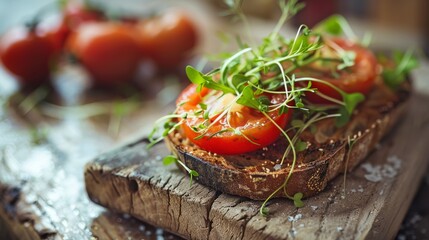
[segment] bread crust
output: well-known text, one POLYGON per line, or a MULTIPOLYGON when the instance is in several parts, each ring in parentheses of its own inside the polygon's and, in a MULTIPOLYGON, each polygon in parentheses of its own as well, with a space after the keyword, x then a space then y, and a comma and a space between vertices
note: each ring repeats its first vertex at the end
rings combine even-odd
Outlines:
MULTIPOLYGON (((401 118, 406 110, 411 93, 411 82, 407 81, 395 93, 389 89, 378 79, 373 89, 362 104, 357 108, 348 124, 341 128, 335 128, 335 119, 327 119, 316 123, 317 129, 314 134, 308 131, 301 134, 301 139, 309 144, 305 151, 298 153, 296 165, 286 187, 287 195, 292 196, 298 192, 303 193, 304 197, 312 196, 320 192, 326 187, 328 182, 346 170, 350 171, 360 163, 366 157, 401 118), (355 139, 352 147, 349 152, 348 137, 355 139)), ((202 150, 187 139, 178 130, 166 137, 166 143, 168 147, 185 165, 199 173, 197 181, 221 192, 257 200, 264 200, 283 184, 290 170, 292 160, 290 156, 278 170, 278 164, 287 145, 285 138, 281 137, 273 144, 264 149, 249 153, 238 155, 218 155, 202 150)), ((279 191, 272 197, 287 197, 285 191, 279 191)))

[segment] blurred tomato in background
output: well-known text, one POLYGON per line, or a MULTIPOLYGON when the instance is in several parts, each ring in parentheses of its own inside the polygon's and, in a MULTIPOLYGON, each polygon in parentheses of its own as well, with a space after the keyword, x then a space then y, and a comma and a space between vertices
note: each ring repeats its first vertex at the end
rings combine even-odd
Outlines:
POLYGON ((141 59, 141 55, 137 36, 134 27, 114 22, 104 22, 100 23, 91 23, 83 24, 76 29, 67 40, 67 51, 74 55, 83 66, 88 70, 96 84, 104 86, 115 86, 132 80, 137 72, 138 65, 141 59))
POLYGON ((17 77, 22 84, 29 85, 37 85, 46 82, 50 79, 50 71, 54 66, 56 58, 55 49, 48 35, 39 32, 36 25, 28 26, 20 25, 12 28, 3 34, 0 39, 0 59, 4 67, 17 77))
POLYGON ((189 56, 190 52, 196 46, 198 38, 196 28, 191 19, 187 17, 185 12, 174 10, 169 10, 157 16, 140 21, 137 26, 139 34, 139 38, 142 54, 150 58, 161 68, 171 69, 177 66, 189 56))
MULTIPOLYGON (((197 45, 198 37, 198 31, 193 22, 183 10, 171 9, 167 5, 160 9, 155 7, 144 14, 109 8, 110 4, 105 2, 71 0, 60 2, 39 0, 41 6, 25 13, 26 17, 15 23, 2 27, 13 30, 6 32, 2 30, 3 36, 0 40, 1 50, 0 54, 4 68, 18 78, 22 85, 35 85, 47 82, 59 65, 75 63, 87 71, 94 86, 111 87, 132 82, 138 74, 139 66, 146 61, 151 61, 160 74, 176 70, 186 62, 197 45), (21 26, 29 19, 35 19, 32 23, 32 27, 26 30, 21 26), (47 24, 45 20, 53 15, 57 16, 47 24), (77 60, 70 63, 69 59, 77 60)), ((17 4, 23 9, 22 4, 19 0, 17 4)))

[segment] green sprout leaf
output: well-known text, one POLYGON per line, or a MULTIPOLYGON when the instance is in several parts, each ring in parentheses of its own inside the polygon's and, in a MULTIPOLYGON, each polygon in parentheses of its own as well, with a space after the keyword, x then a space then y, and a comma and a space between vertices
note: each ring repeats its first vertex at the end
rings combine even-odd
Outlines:
POLYGON ((194 170, 192 170, 189 172, 190 176, 197 177, 199 176, 199 173, 194 170))
POLYGON ((322 21, 313 28, 313 32, 314 31, 318 33, 327 33, 332 35, 337 36, 344 34, 350 38, 355 39, 356 37, 354 33, 346 19, 342 16, 337 14, 329 17, 322 21))
POLYGON ((261 207, 260 210, 260 214, 264 216, 265 218, 267 216, 269 212, 267 207, 263 206, 265 207, 261 207))
POLYGON ((206 87, 215 90, 221 91, 225 93, 235 93, 235 91, 231 88, 215 81, 209 76, 205 76, 200 72, 191 66, 187 66, 186 69, 186 74, 190 81, 198 86, 197 90, 200 91, 202 87, 206 87))
POLYGON ((345 105, 345 109, 346 109, 348 114, 351 115, 356 107, 359 103, 365 100, 365 96, 363 94, 359 93, 345 93, 343 92, 342 94, 344 103, 345 105))
POLYGON ((282 115, 280 114, 284 114, 288 113, 289 109, 286 105, 282 105, 279 109, 279 114, 282 115))
POLYGON ((191 66, 187 66, 186 69, 186 74, 189 80, 193 83, 197 85, 200 85, 204 83, 205 81, 205 80, 201 72, 200 72, 191 66))
POLYGON ((169 155, 163 158, 163 165, 167 166, 168 165, 172 165, 170 164, 174 163, 178 160, 176 156, 170 155, 169 155))
POLYGON ((300 128, 304 127, 305 124, 303 120, 297 119, 295 119, 291 121, 291 125, 295 128, 300 128))
MULTIPOLYGON (((301 35, 293 42, 292 46, 293 46, 290 50, 290 52, 298 52, 302 50, 303 49, 309 49, 312 45, 309 41, 309 35, 303 35, 305 34, 301 35)), ((304 29, 308 29, 307 27, 304 27, 304 29)), ((302 30, 304 31, 306 30, 302 30)))
POLYGON ((306 150, 308 146, 307 142, 306 142, 299 140, 295 143, 295 149, 298 153, 299 152, 306 150))
POLYGON ((207 110, 207 105, 201 102, 200 104, 199 102, 199 106, 202 108, 200 109, 207 110))
POLYGON ((247 86, 243 88, 241 96, 238 98, 236 102, 239 104, 250 107, 255 109, 259 109, 261 103, 257 100, 251 87, 249 86, 247 86))
POLYGON ((339 110, 340 115, 336 120, 336 126, 339 127, 345 126, 349 121, 350 119, 350 115, 346 108, 345 107, 341 107, 339 110))
POLYGON ((235 89, 236 89, 241 92, 245 85, 250 79, 250 78, 245 76, 242 74, 237 74, 232 77, 232 83, 235 89))
POLYGON ((342 34, 343 32, 342 25, 341 27, 340 21, 341 21, 343 17, 339 15, 333 15, 318 23, 313 29, 315 32, 324 33, 329 33, 329 34, 337 36, 342 34))
POLYGON ((304 204, 302 200, 303 196, 303 193, 299 192, 297 193, 295 193, 293 197, 293 199, 295 207, 300 208, 304 206, 304 204))
POLYGON ((193 177, 198 177, 199 175, 199 173, 194 170, 189 170, 190 180, 190 187, 192 185, 193 177))
POLYGON ((395 52, 393 58, 396 68, 392 69, 392 68, 385 67, 382 73, 383 78, 386 85, 393 89, 397 89, 406 79, 407 75, 415 68, 419 65, 417 58, 413 56, 411 51, 407 51, 406 53, 395 52))

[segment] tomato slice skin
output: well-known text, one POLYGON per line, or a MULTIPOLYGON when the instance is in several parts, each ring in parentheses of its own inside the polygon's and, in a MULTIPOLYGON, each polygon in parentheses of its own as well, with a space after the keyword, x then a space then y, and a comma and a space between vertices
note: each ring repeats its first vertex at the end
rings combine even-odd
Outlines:
MULTIPOLYGON (((230 124, 234 126, 234 130, 229 131, 225 130, 231 128, 227 126, 225 117, 211 126, 201 138, 201 132, 196 132, 193 128, 205 120, 201 117, 189 117, 185 119, 181 126, 184 135, 192 142, 204 150, 214 153, 227 155, 240 154, 257 150, 267 146, 274 142, 280 136, 281 131, 276 125, 284 129, 291 118, 292 110, 290 109, 284 114, 279 115, 277 111, 267 113, 273 120, 275 124, 258 111, 249 107, 241 106, 241 111, 236 115, 242 115, 236 120, 230 119, 230 124)), ((191 84, 182 92, 177 100, 178 106, 178 113, 189 112, 199 109, 199 104, 203 101, 203 97, 207 95, 211 90, 204 88, 198 94, 196 91, 196 85, 191 84)), ((277 96, 270 96, 272 102, 280 101, 277 96)))
MULTIPOLYGON (((339 76, 336 78, 329 73, 311 76, 311 72, 309 73, 310 77, 315 77, 325 81, 331 84, 347 93, 358 93, 367 94, 373 87, 378 71, 378 66, 376 58, 371 51, 357 44, 342 38, 332 38, 327 41, 340 47, 346 51, 350 51, 355 53, 355 64, 348 68, 339 72, 339 76)), ((342 100, 342 95, 336 90, 330 86, 316 81, 312 81, 312 87, 317 88, 320 93, 337 100, 342 100)), ((314 93, 306 93, 306 97, 310 102, 324 104, 332 104, 332 101, 326 99, 314 93)))

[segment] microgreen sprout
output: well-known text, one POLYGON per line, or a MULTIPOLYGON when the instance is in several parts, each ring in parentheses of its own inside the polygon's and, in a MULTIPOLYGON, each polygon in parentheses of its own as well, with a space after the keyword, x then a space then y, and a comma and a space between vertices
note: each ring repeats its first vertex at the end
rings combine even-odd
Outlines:
POLYGON ((152 131, 149 135, 148 137, 149 143, 146 148, 150 148, 164 139, 167 135, 171 133, 175 130, 182 124, 182 120, 187 118, 186 114, 170 114, 159 119, 155 122, 155 126, 152 131), (179 118, 183 119, 181 120, 177 122, 175 121, 174 120, 179 118), (159 132, 161 132, 160 136, 159 132))
MULTIPOLYGON (((345 19, 337 15, 327 19, 318 25, 314 31, 304 25, 300 26, 293 38, 287 39, 279 33, 286 20, 298 12, 304 6, 295 0, 279 1, 282 12, 280 19, 270 35, 262 40, 260 44, 253 47, 238 41, 239 48, 236 53, 229 53, 218 55, 224 57, 218 67, 209 72, 204 73, 190 66, 186 66, 186 74, 190 81, 196 85, 196 91, 200 92, 204 89, 210 89, 209 94, 201 96, 201 101, 194 110, 189 111, 186 116, 176 111, 158 121, 153 133, 150 137, 152 145, 177 129, 187 119, 198 119, 197 123, 190 128, 197 133, 196 141, 204 137, 209 139, 225 133, 230 133, 243 136, 250 142, 257 144, 251 137, 246 135, 231 124, 231 116, 237 105, 245 106, 257 110, 277 128, 288 144, 278 164, 287 173, 283 183, 265 199, 261 206, 260 213, 265 216, 268 212, 267 205, 270 199, 279 195, 283 195, 292 200, 297 208, 303 206, 303 193, 297 193, 289 194, 287 190, 288 183, 298 163, 297 154, 307 149, 310 145, 300 137, 304 131, 317 132, 316 122, 329 118, 335 118, 337 127, 347 124, 355 109, 366 98, 363 94, 355 92, 346 92, 338 87, 331 81, 324 80, 323 77, 310 77, 318 74, 305 74, 327 69, 333 80, 342 77, 341 72, 352 71, 357 57, 356 52, 346 50, 326 36, 326 32, 331 35, 337 35, 344 34, 356 42, 356 36, 345 19), (288 129, 284 129, 273 118, 273 113, 280 114, 287 113, 290 109, 294 109, 294 114, 301 118, 292 120, 288 129), (324 94, 314 87, 316 83, 327 87, 338 93, 339 97, 335 98, 324 94), (315 104, 306 99, 306 94, 315 94, 331 103, 326 105, 315 104), (224 123, 222 130, 210 131, 220 120, 224 123), (276 95, 283 100, 274 103, 266 96, 276 95), (154 137, 158 131, 163 132, 154 137)), ((413 62, 408 53, 398 59, 398 69, 387 74, 391 75, 394 82, 410 69, 413 62)), ((232 0, 227 2, 244 22, 246 21, 241 11, 236 9, 241 5, 241 1, 232 0)), ((199 175, 182 165, 192 177, 199 175)))
POLYGON ((336 36, 343 34, 344 34, 350 39, 354 41, 357 41, 358 39, 348 22, 343 16, 339 15, 333 15, 320 22, 314 27, 314 31, 322 33, 327 33, 336 36))
MULTIPOLYGON (((301 120, 294 120, 291 122, 292 128, 288 129, 288 131, 295 130, 295 134, 291 139, 287 133, 282 130, 284 135, 289 143, 289 144, 284 153, 281 161, 280 166, 282 166, 286 157, 288 156, 290 151, 292 151, 292 163, 289 169, 288 174, 285 179, 282 185, 278 187, 275 191, 268 196, 262 204, 259 212, 263 215, 267 211, 266 206, 269 200, 271 200, 279 191, 283 190, 286 197, 294 201, 295 207, 301 207, 305 204, 301 201, 302 193, 297 195, 297 193, 291 196, 287 193, 287 185, 292 175, 296 165, 297 157, 296 152, 300 150, 296 145, 297 142, 300 142, 299 137, 304 131, 315 123, 324 119, 338 117, 339 114, 326 114, 319 112, 307 121, 305 122, 301 120)), ((305 147, 307 147, 306 143, 302 142, 300 148, 305 144, 305 147)))
POLYGON ((346 179, 348 170, 348 166, 351 152, 354 145, 357 140, 356 138, 351 138, 349 135, 347 138, 347 147, 348 147, 346 159, 345 164, 343 180, 343 198, 345 198, 346 186, 346 179))
POLYGON ((409 50, 404 53, 399 52, 395 52, 393 55, 394 67, 386 66, 383 69, 382 75, 386 85, 393 89, 397 89, 406 79, 408 75, 412 70, 418 66, 418 62, 417 58, 413 54, 413 50, 409 50))
POLYGON ((181 167, 187 171, 190 177, 190 186, 192 186, 192 182, 194 177, 198 177, 199 175, 199 173, 194 170, 193 170, 188 167, 181 161, 175 156, 171 155, 169 155, 163 158, 163 164, 167 166, 168 165, 175 163, 179 164, 181 167))

